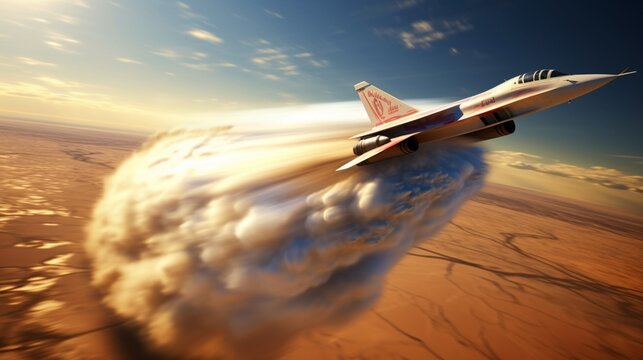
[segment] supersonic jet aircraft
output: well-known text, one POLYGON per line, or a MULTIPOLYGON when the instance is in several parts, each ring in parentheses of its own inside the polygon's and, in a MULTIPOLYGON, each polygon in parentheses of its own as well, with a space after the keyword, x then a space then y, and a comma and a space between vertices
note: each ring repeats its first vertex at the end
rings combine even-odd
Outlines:
POLYGON ((417 151, 420 143, 459 137, 473 141, 481 141, 512 134, 516 128, 513 119, 540 111, 564 103, 598 89, 618 77, 634 73, 624 71, 616 75, 600 74, 568 75, 555 70, 541 70, 514 77, 483 93, 433 109, 421 112, 387 93, 364 81, 354 86, 373 125, 373 129, 350 137, 359 140, 353 149, 356 158, 337 169, 344 170, 356 165, 364 165, 417 151))

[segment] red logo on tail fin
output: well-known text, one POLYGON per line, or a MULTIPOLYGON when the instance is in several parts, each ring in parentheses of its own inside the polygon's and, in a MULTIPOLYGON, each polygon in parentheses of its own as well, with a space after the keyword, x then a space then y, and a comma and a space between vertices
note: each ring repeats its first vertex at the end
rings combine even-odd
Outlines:
POLYGON ((376 114, 378 118, 378 119, 382 119, 383 117, 384 112, 382 103, 376 98, 374 98, 373 101, 374 106, 376 114))

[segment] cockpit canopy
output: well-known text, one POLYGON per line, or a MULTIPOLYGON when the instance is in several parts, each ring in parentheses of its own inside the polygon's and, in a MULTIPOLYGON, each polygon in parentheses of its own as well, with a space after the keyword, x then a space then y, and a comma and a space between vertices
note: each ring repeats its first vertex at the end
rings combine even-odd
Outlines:
POLYGON ((548 70, 539 70, 532 73, 526 73, 518 77, 517 84, 529 83, 527 82, 542 80, 555 77, 568 75, 553 69, 548 70))

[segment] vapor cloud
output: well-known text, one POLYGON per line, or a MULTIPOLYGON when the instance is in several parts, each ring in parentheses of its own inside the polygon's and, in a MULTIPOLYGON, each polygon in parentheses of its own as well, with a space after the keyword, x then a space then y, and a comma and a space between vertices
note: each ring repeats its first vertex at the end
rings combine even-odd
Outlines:
POLYGON ((346 321, 372 304, 379 296, 386 273, 410 247, 437 232, 467 198, 481 187, 486 170, 480 148, 446 143, 425 147, 401 161, 388 161, 337 174, 334 169, 347 159, 346 140, 361 124, 354 122, 335 127, 306 124, 283 126, 267 135, 265 129, 244 132, 235 128, 180 130, 156 135, 119 167, 109 179, 88 228, 87 252, 93 259, 95 284, 105 293, 104 301, 122 316, 138 323, 151 343, 165 351, 189 358, 267 356, 279 350, 292 336, 315 327, 346 321))

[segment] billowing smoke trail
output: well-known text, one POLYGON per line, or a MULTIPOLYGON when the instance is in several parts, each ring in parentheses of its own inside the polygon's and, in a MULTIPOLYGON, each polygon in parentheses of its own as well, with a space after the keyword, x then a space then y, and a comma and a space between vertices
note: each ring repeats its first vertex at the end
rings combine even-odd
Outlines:
POLYGON ((311 128, 282 130, 268 135, 221 129, 176 131, 155 136, 120 166, 106 184, 105 191, 94 212, 86 247, 94 263, 94 282, 105 294, 105 302, 121 315, 138 323, 155 346, 185 357, 269 357, 292 336, 313 327, 341 322, 371 305, 379 296, 386 273, 413 245, 437 232, 452 216, 460 204, 480 188, 486 169, 480 148, 444 143, 425 147, 410 156, 338 173, 333 170, 346 160, 351 144, 344 139, 355 131, 349 126, 334 132, 311 128))

